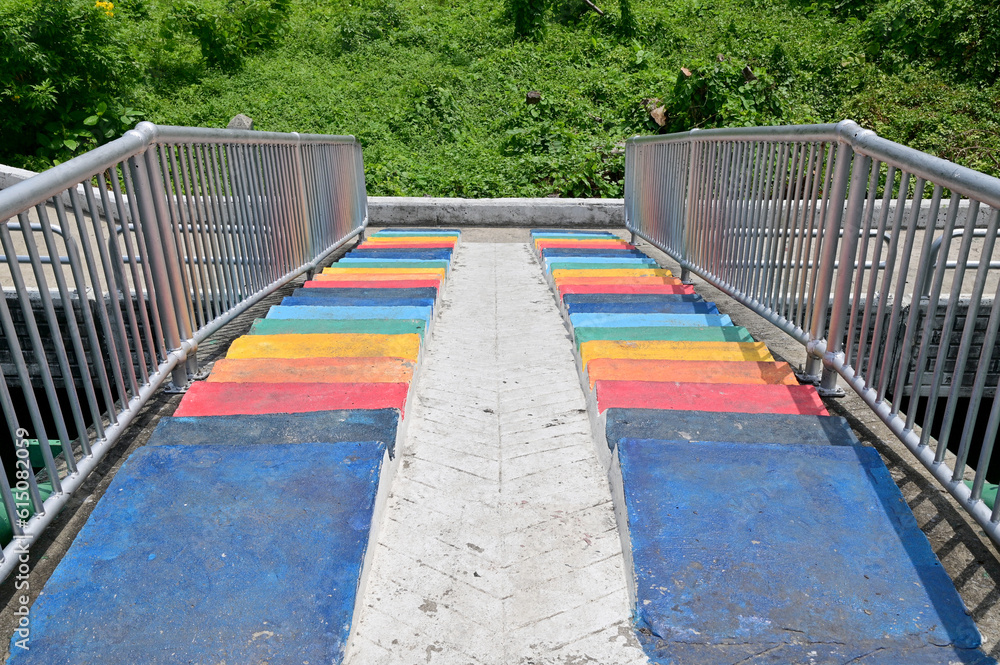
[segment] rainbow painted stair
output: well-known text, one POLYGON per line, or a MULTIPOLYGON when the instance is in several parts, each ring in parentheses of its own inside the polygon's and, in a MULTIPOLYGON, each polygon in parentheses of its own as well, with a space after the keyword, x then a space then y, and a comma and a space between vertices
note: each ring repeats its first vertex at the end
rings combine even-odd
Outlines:
POLYGON ((363 588, 381 508, 397 463, 395 447, 403 429, 408 393, 460 233, 452 230, 380 231, 273 308, 216 363, 208 379, 192 385, 172 418, 161 420, 148 445, 130 455, 31 609, 31 650, 14 649, 10 663, 126 665, 164 663, 341 663, 363 588))
POLYGON ((609 473, 626 563, 636 631, 646 653, 656 663, 712 665, 736 663, 993 663, 979 650, 980 634, 876 451, 859 443, 844 419, 829 416, 814 387, 799 385, 790 366, 774 360, 767 348, 638 249, 608 232, 539 229, 531 232, 538 257, 574 337, 579 368, 596 434, 599 456, 609 473))

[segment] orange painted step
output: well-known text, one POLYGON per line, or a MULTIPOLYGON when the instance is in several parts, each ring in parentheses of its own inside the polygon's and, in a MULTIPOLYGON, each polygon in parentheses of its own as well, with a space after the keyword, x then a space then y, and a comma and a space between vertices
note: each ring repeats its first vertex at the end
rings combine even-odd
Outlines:
POLYGON ((630 284, 558 284, 557 287, 560 297, 567 294, 695 294, 694 287, 689 285, 661 284, 630 284))
POLYGON ((207 381, 230 383, 409 383, 412 379, 414 363, 403 359, 384 357, 338 357, 334 358, 261 358, 221 359, 216 362, 207 381))
POLYGON ((306 288, 415 288, 430 287, 437 288, 440 284, 440 278, 426 279, 389 280, 369 280, 365 279, 349 280, 337 280, 307 281, 302 285, 306 288))
POLYGON ((658 360, 598 358, 590 361, 587 366, 587 374, 592 389, 596 380, 711 383, 791 385, 799 385, 791 366, 784 362, 756 362, 696 360, 658 360))
POLYGON ((673 277, 657 276, 610 276, 608 277, 575 277, 568 279, 556 280, 557 286, 569 285, 586 286, 595 285, 593 286, 602 285, 612 286, 621 285, 644 285, 648 286, 665 285, 672 285, 677 286, 683 284, 680 280, 673 277))
POLYGON ((598 380, 595 384, 598 413, 610 408, 635 408, 690 411, 819 415, 829 415, 814 386, 725 384, 640 381, 608 381, 598 380))
POLYGON ((173 415, 177 417, 223 415, 249 415, 279 413, 296 413, 348 409, 371 409, 394 408, 403 411, 409 384, 405 383, 214 383, 199 381, 191 386, 173 415))

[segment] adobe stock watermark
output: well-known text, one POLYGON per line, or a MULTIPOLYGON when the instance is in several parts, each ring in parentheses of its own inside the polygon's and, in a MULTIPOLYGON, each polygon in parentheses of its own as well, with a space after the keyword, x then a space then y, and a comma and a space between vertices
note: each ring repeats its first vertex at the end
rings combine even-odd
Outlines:
MULTIPOLYGON (((16 608, 14 614, 17 619, 13 643, 14 647, 28 650, 30 637, 30 587, 29 576, 30 570, 29 541, 28 537, 15 535, 14 540, 14 552, 18 558, 15 580, 15 589, 19 594, 15 601, 16 608)), ((29 508, 31 504, 29 482, 31 471, 30 454, 27 437, 28 431, 20 427, 16 432, 16 453, 15 474, 16 482, 13 491, 18 526, 23 529, 26 525, 31 513, 29 508)))

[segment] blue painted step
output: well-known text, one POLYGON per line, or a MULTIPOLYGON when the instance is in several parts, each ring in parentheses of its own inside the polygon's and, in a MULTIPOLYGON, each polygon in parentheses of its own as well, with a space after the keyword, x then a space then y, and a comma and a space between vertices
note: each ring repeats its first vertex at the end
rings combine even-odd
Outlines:
POLYGON ((652 314, 586 313, 570 314, 571 324, 575 327, 633 327, 656 326, 728 326, 733 324, 728 314, 652 314))
POLYGON ((982 638, 875 449, 865 447, 624 440, 618 445, 637 595, 635 620, 643 647, 656 663, 726 665, 736 662, 773 663, 981 663, 994 662, 977 650, 982 638))
POLYGON ((605 436, 611 449, 623 438, 699 441, 722 441, 726 442, 825 445, 859 445, 858 441, 846 420, 841 417, 788 414, 719 413, 694 411, 667 411, 652 409, 632 409, 610 408, 605 413, 605 436))
POLYGON ((567 304, 567 310, 570 315, 588 313, 654 314, 652 313, 677 314, 720 314, 714 302, 677 302, 648 302, 644 303, 602 302, 575 303, 567 304))
POLYGON ((550 272, 557 269, 573 269, 580 265, 593 264, 605 264, 616 267, 621 266, 640 268, 644 267, 655 268, 659 268, 658 264, 651 259, 641 259, 629 257, 616 258, 600 257, 558 257, 546 262, 546 270, 550 272))
POLYGON ((333 264, 339 267, 363 267, 374 264, 380 267, 423 268, 444 268, 447 270, 450 266, 450 262, 446 260, 395 259, 375 258, 371 258, 346 256, 333 264))
POLYGON ((393 457, 400 413, 395 409, 353 409, 302 413, 226 416, 175 417, 160 419, 146 446, 165 445, 235 445, 333 443, 371 441, 385 445, 393 457))
POLYGON ((429 320, 432 316, 432 307, 398 307, 354 306, 331 307, 315 306, 289 306, 275 305, 270 308, 266 317, 270 319, 418 319, 429 320))
MULTIPOLYGON (((310 306, 343 307, 432 307, 437 298, 374 298, 340 297, 330 294, 321 294, 314 296, 300 295, 284 297, 281 302, 281 306, 310 306)), ((309 290, 320 291, 328 290, 318 288, 309 290)))
POLYGON ((30 650, 12 648, 12 664, 147 665, 186 663, 341 663, 352 620, 372 519, 385 446, 372 443, 301 444, 297 445, 209 446, 159 446, 139 448, 124 464, 31 609, 30 650))
POLYGON ((437 296, 437 289, 433 287, 401 288, 352 288, 318 287, 316 288, 297 288, 292 292, 292 297, 319 297, 323 298, 336 297, 377 298, 393 299, 404 298, 428 298, 434 300, 437 296))
POLYGON ((354 258, 362 257, 383 259, 426 260, 449 260, 451 255, 451 249, 384 249, 368 248, 363 246, 351 251, 348 255, 354 258))
POLYGON ((652 303, 687 302, 700 302, 704 301, 703 297, 697 294, 585 294, 568 293, 563 295, 562 301, 566 305, 581 303, 604 303, 608 302, 619 303, 635 303, 639 304, 652 303))

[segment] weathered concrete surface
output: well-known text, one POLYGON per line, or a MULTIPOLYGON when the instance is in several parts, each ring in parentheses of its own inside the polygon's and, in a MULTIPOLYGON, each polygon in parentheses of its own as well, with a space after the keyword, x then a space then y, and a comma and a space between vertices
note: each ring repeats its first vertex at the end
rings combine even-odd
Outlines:
POLYGON ((619 228, 624 226, 624 207, 622 199, 600 199, 522 198, 478 199, 415 197, 368 197, 369 220, 372 225, 414 226, 429 225, 487 226, 492 227, 525 227, 529 225, 544 225, 558 227, 608 227, 619 228))
POLYGON ((591 431, 566 329, 523 235, 510 234, 519 244, 479 243, 466 234, 455 256, 452 275, 423 364, 409 420, 408 435, 370 574, 367 599, 346 662, 358 664, 475 663, 490 665, 597 662, 610 665, 646 662, 631 632, 621 551, 607 482, 595 456, 591 431))
MULTIPOLYGON (((1000 554, 979 527, 853 391, 848 390, 845 398, 824 400, 831 414, 846 417, 859 440, 876 448, 882 457, 935 552, 951 577, 983 636, 983 650, 995 658, 1000 658, 1000 554)), ((696 276, 691 276, 696 291, 707 299, 716 302, 721 310, 729 313, 736 324, 747 328, 756 339, 766 341, 774 357, 801 368, 805 361, 804 348, 747 308, 696 276)), ((680 274, 680 266, 668 256, 644 241, 639 241, 638 246, 657 260, 659 264, 680 274)), ((627 238, 628 232, 620 231, 619 236, 627 238)))

